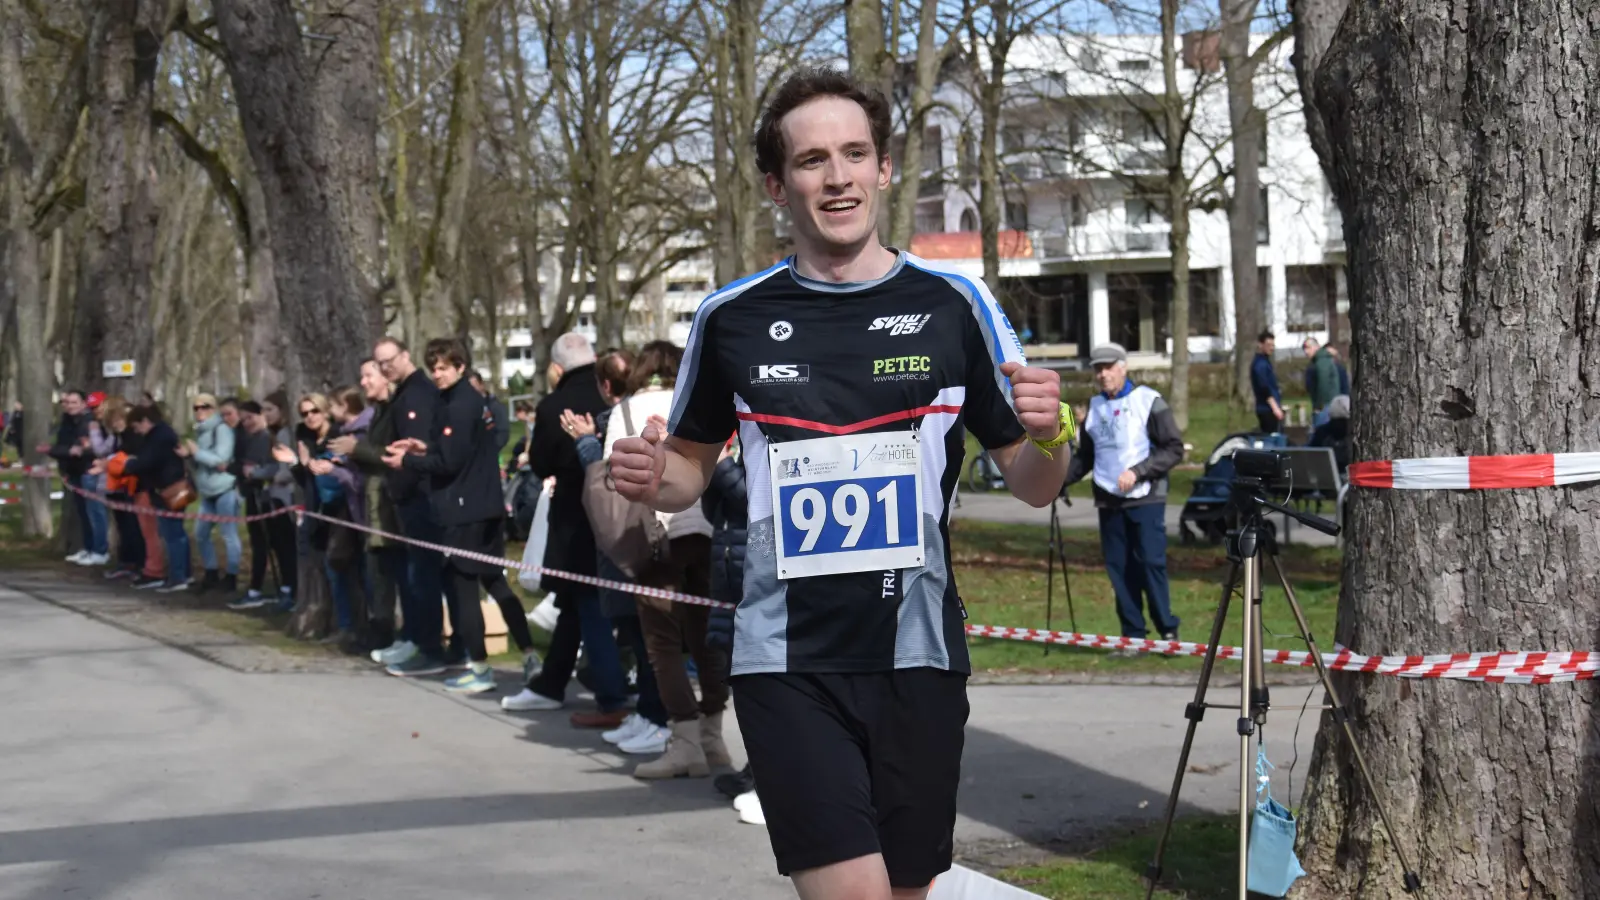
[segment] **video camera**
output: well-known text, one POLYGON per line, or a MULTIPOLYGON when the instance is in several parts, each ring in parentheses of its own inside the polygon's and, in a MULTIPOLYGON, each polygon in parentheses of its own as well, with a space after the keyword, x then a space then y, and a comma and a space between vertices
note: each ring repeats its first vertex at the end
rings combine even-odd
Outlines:
POLYGON ((1300 512, 1267 500, 1269 494, 1285 494, 1292 486, 1292 472, 1288 455, 1271 450, 1239 449, 1233 452, 1234 476, 1230 484, 1231 501, 1241 515, 1256 521, 1264 511, 1280 512, 1325 534, 1336 537, 1341 529, 1339 525, 1309 514, 1300 512))
POLYGON ((1232 458, 1234 465, 1234 481, 1246 481, 1259 483, 1260 488, 1271 489, 1280 484, 1287 485, 1291 478, 1290 462, 1287 455, 1269 450, 1238 449, 1234 451, 1232 458))

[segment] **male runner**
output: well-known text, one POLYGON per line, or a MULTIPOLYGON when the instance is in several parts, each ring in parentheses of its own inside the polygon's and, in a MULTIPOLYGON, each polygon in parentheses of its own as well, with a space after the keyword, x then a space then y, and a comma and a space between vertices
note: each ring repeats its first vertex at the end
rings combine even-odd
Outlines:
POLYGON ((736 614, 732 678, 735 706, 778 866, 805 900, 882 900, 925 897, 932 878, 950 868, 970 664, 963 633, 964 612, 949 566, 947 515, 969 428, 990 451, 1013 494, 1039 508, 1057 496, 1066 470, 1072 429, 1055 372, 1025 366, 1012 328, 983 284, 882 245, 877 235, 879 204, 891 181, 889 108, 882 96, 833 71, 811 70, 792 75, 777 91, 758 125, 757 158, 770 198, 793 218, 794 257, 710 295, 695 315, 666 436, 654 426, 614 447, 612 469, 619 493, 671 513, 700 501, 725 440, 738 428, 747 467, 750 521, 743 600, 736 614))

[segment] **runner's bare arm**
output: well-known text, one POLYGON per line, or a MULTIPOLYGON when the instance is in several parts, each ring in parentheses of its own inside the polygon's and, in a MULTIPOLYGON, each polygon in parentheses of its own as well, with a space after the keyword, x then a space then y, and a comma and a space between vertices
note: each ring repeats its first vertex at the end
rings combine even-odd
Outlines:
POLYGON ((651 424, 637 437, 623 438, 616 443, 611 455, 611 471, 618 493, 628 499, 638 501, 662 512, 679 512, 698 502, 708 485, 723 445, 698 443, 668 436, 657 425, 651 424))
POLYGON ((1052 370, 1024 366, 1009 361, 1000 369, 1011 381, 1014 408, 1027 436, 1007 446, 991 451, 991 456, 999 467, 1009 489, 1014 496, 1037 508, 1046 507, 1059 493, 1064 482, 1070 458, 1069 448, 1065 444, 1047 454, 1029 445, 1031 439, 1047 442, 1057 437, 1061 429, 1059 375, 1052 370))

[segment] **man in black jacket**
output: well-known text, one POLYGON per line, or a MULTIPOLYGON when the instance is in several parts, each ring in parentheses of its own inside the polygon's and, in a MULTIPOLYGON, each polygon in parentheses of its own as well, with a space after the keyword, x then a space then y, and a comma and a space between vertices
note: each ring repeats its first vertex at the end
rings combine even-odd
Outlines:
MULTIPOLYGON (((430 340, 424 358, 440 391, 440 407, 428 442, 403 438, 390 445, 383 462, 392 469, 405 469, 424 474, 437 517, 443 528, 443 543, 453 549, 504 559, 504 512, 494 434, 497 424, 489 413, 484 398, 464 380, 468 351, 459 339, 449 338, 430 340)), ((497 601, 513 637, 525 654, 532 649, 525 611, 506 581, 501 564, 451 554, 444 563, 456 602, 451 622, 469 657, 468 672, 446 681, 446 690, 462 693, 478 693, 495 689, 495 679, 487 661, 483 621, 478 590, 480 586, 497 601)), ((391 674, 409 674, 402 669, 390 666, 391 674)))
POLYGON ((493 439, 494 446, 497 456, 511 440, 511 417, 506 405, 490 391, 480 372, 474 370, 469 373, 470 385, 483 397, 495 424, 493 439))
MULTIPOLYGON (((401 605, 409 636, 416 652, 404 658, 389 660, 387 664, 407 675, 429 675, 442 673, 446 666, 446 653, 442 643, 443 621, 440 608, 441 594, 454 606, 443 582, 443 560, 438 552, 407 545, 407 576, 401 586, 401 605)), ((439 390, 425 373, 416 368, 404 343, 388 336, 377 343, 372 358, 382 374, 395 386, 390 406, 395 440, 428 443, 439 406, 439 390)), ((421 474, 407 467, 391 471, 385 478, 405 537, 436 544, 442 541, 442 532, 421 474)), ((450 653, 452 663, 462 654, 450 653)))
MULTIPOLYGON (((74 389, 63 392, 61 399, 62 414, 53 444, 42 444, 37 447, 38 452, 45 453, 57 461, 62 480, 72 488, 82 488, 84 477, 95 457, 88 447, 88 426, 92 417, 88 410, 83 392, 74 389)), ((67 557, 67 561, 81 563, 95 555, 86 498, 69 489, 70 507, 79 525, 78 532, 83 545, 80 550, 67 557)))
MULTIPOLYGON (((1178 641, 1179 618, 1171 612, 1166 564, 1165 520, 1168 473, 1183 459, 1183 440, 1167 402, 1151 387, 1134 384, 1127 376, 1125 349, 1114 343, 1093 348, 1091 358, 1099 391, 1094 397, 1080 433, 1080 443, 1069 464, 1066 485, 1092 474, 1105 566, 1115 594, 1123 637, 1145 638, 1144 605, 1163 640, 1178 641)), ((1138 651, 1118 651, 1112 655, 1137 655, 1138 651)))
MULTIPOLYGON (((595 374, 596 357, 591 342, 581 334, 567 332, 554 341, 547 376, 554 389, 540 401, 536 409, 528 462, 535 479, 556 478, 550 502, 547 543, 543 566, 586 576, 597 574, 595 539, 582 502, 584 472, 572 436, 562 431, 561 418, 564 410, 597 418, 611 408, 601 394, 595 374)), ((556 594, 560 612, 544 667, 522 693, 502 700, 502 707, 513 711, 558 709, 563 706, 566 689, 574 672, 579 649, 583 643, 616 642, 608 619, 599 614, 597 589, 546 575, 540 580, 546 591, 556 594), (593 605, 591 625, 584 629, 582 607, 585 603, 593 605)), ((616 728, 627 715, 626 708, 601 709, 601 715, 579 714, 573 723, 587 727, 616 728)), ((617 660, 617 650, 597 651, 590 647, 591 666, 596 659, 617 660)))

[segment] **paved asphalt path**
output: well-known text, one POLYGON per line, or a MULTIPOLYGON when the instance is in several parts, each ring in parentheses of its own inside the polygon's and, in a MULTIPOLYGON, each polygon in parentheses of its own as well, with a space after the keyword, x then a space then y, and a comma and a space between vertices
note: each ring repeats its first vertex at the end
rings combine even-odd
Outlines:
MULTIPOLYGON (((495 695, 457 699, 430 682, 405 681, 363 671, 242 672, 39 599, 74 602, 115 593, 97 585, 53 584, 29 573, 26 594, 0 589, 0 900, 304 898, 308 900, 621 897, 761 900, 794 896, 772 867, 764 829, 740 825, 706 780, 643 784, 628 776, 624 758, 567 725, 565 713, 504 715, 495 695)), ((1065 847, 1107 827, 1159 817, 1179 745, 1188 690, 1161 686, 974 686, 957 836, 959 856, 982 863, 1065 847)), ((1185 795, 1185 811, 1231 809, 1237 786, 1230 718, 1219 712, 1203 725, 1185 795)), ((1287 770, 1294 712, 1276 718, 1274 758, 1287 770)), ((1302 728, 1296 781, 1303 781, 1316 714, 1302 728)), ((1279 689, 1278 703, 1303 703, 1307 687, 1279 689)))

